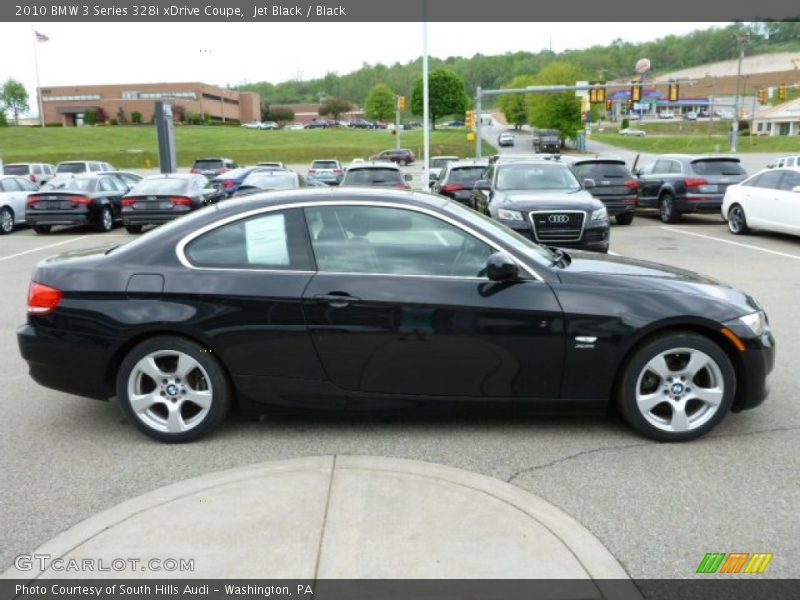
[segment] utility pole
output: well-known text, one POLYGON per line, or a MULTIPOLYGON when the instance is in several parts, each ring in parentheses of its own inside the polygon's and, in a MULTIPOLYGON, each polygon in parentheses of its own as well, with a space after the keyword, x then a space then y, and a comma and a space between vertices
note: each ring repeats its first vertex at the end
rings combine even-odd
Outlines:
POLYGON ((713 76, 710 84, 711 92, 709 97, 708 110, 709 115, 708 128, 708 139, 712 139, 713 123, 713 118, 715 110, 714 107, 714 81, 713 76))
POLYGON ((482 109, 482 87, 478 85, 476 93, 476 158, 482 158, 482 125, 481 121, 482 109))
POLYGON ((737 152, 737 143, 739 123, 739 97, 742 62, 744 58, 745 47, 749 39, 748 33, 744 32, 736 35, 736 42, 739 49, 739 53, 736 84, 736 91, 734 105, 734 111, 731 136, 730 151, 737 152))
POLYGON ((396 95, 396 116, 395 125, 396 149, 401 149, 400 132, 400 103, 401 105, 400 95, 396 95))

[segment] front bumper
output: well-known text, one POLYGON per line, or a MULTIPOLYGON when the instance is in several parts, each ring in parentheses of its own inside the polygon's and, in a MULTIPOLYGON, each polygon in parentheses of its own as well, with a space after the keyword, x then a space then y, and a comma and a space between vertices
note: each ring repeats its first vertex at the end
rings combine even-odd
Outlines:
POLYGON ((513 221, 498 220, 498 221, 534 242, 550 246, 584 250, 604 253, 608 252, 610 241, 610 228, 609 223, 606 219, 601 226, 585 227, 579 240, 571 241, 551 241, 537 240, 531 228, 527 223, 517 221, 513 221))
POLYGON ((769 393, 768 376, 773 369, 775 361, 776 345, 772 332, 768 330, 761 336, 755 337, 743 326, 734 321, 724 324, 738 336, 745 346, 745 350, 736 352, 733 357, 737 373, 737 388, 732 408, 733 412, 755 408, 763 403, 769 393))

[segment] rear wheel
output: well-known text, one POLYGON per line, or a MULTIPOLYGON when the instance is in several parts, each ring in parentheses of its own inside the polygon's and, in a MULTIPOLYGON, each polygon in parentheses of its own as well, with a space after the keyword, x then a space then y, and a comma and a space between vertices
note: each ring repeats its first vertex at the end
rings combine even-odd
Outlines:
POLYGON ((34 231, 38 234, 45 234, 50 232, 52 227, 51 225, 34 225, 33 227, 34 231))
POLYGON ((629 424, 642 434, 657 441, 674 442, 690 440, 705 434, 719 423, 730 409, 735 391, 735 372, 725 352, 716 344, 704 336, 689 332, 674 332, 655 337, 638 350, 627 364, 621 375, 617 401, 622 415, 629 424))
POLYGON ((125 228, 128 233, 134 234, 138 234, 142 232, 143 225, 126 225, 125 228))
POLYGON ((4 207, 0 209, 0 234, 8 234, 12 232, 14 227, 14 215, 12 211, 9 207, 4 207))
POLYGON ((121 407, 133 424, 146 435, 163 442, 185 442, 197 439, 209 432, 222 421, 231 404, 231 393, 223 370, 211 352, 195 343, 178 337, 164 336, 148 340, 132 349, 124 359, 117 375, 117 393, 121 407))
POLYGON ((629 225, 633 222, 634 215, 631 211, 627 213, 619 214, 615 216, 616 223, 620 225, 629 225))
POLYGON ((735 204, 729 209, 728 220, 728 227, 731 233, 738 235, 748 234, 750 230, 747 224, 746 217, 744 210, 739 204, 735 204))
POLYGON ((96 226, 97 229, 102 232, 108 232, 112 230, 114 222, 112 212, 109 206, 103 206, 101 210, 99 219, 96 226))
POLYGON ((666 192, 661 198, 659 202, 659 215, 662 222, 667 223, 677 223, 680 219, 680 213, 676 210, 674 197, 670 194, 666 192))
POLYGON ((398 163, 402 166, 406 166, 408 165, 408 161, 406 160, 402 160, 398 163))

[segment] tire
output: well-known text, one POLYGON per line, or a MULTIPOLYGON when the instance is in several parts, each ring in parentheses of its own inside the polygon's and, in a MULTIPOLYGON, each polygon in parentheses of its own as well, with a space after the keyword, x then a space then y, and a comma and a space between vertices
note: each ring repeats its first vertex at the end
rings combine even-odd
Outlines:
POLYGON ((101 232, 108 232, 112 230, 114 225, 114 221, 113 214, 110 207, 106 205, 101 208, 100 215, 97 223, 96 224, 96 229, 101 232))
POLYGON ((50 232, 52 227, 51 225, 34 225, 33 227, 34 231, 38 234, 46 234, 50 232))
POLYGON ((133 234, 140 234, 142 231, 143 226, 141 225, 125 225, 125 228, 128 233, 133 234))
POLYGON ((14 215, 12 210, 8 207, 4 207, 0 209, 0 235, 8 234, 12 232, 14 228, 14 215))
POLYGON ((727 224, 730 232, 735 235, 743 235, 749 233, 750 229, 747 223, 746 216, 743 207, 738 204, 733 204, 729 210, 727 224))
POLYGON ((680 213, 675 208, 675 202, 672 194, 666 193, 659 199, 659 215, 662 222, 667 223, 677 223, 680 219, 680 213))
POLYGON ((627 212, 629 213, 624 213, 616 215, 615 218, 616 223, 620 225, 630 225, 633 221, 634 216, 633 212, 627 212))
POLYGON ((735 393, 736 377, 729 358, 719 346, 704 336, 689 332, 677 331, 656 336, 639 348, 626 364, 620 376, 616 400, 622 416, 633 428, 646 437, 660 442, 682 442, 700 437, 715 427, 730 410, 735 393))
POLYGON ((223 369, 210 351, 189 340, 171 336, 161 336, 147 340, 133 348, 124 359, 117 374, 116 387, 120 405, 130 422, 146 435, 161 442, 178 443, 196 440, 214 429, 224 418, 230 407, 232 395, 223 369), (141 396, 139 402, 131 399, 137 395, 141 396))

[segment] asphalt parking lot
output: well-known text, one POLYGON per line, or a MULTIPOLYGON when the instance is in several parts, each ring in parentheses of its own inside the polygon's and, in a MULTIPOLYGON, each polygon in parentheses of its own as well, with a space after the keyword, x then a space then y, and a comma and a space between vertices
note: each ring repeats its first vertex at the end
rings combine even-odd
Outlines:
POLYGON ((759 409, 730 416, 708 436, 688 444, 664 445, 641 439, 617 418, 550 418, 397 416, 392 418, 300 416, 270 417, 258 423, 230 417, 216 433, 195 443, 178 446, 160 445, 141 435, 126 421, 116 404, 91 401, 41 388, 30 380, 16 345, 15 328, 24 321, 26 293, 31 270, 38 261, 54 253, 133 239, 119 227, 107 235, 79 229, 61 230, 45 237, 24 229, 0 238, 0 360, 2 420, 0 427, 0 532, 0 572, 20 553, 29 552, 58 533, 101 510, 167 484, 214 471, 276 459, 335 454, 351 454, 409 458, 462 468, 510 482, 547 500, 576 518, 602 541, 634 578, 691 577, 706 552, 770 552, 775 555, 765 575, 773 577, 797 577, 800 573, 800 456, 797 364, 800 359, 800 320, 796 317, 800 287, 800 239, 774 234, 733 237, 718 216, 687 217, 679 224, 666 226, 654 217, 643 216, 628 227, 612 227, 611 251, 623 255, 645 258, 692 269, 747 290, 766 307, 778 344, 777 365, 770 379, 772 394, 759 409))

